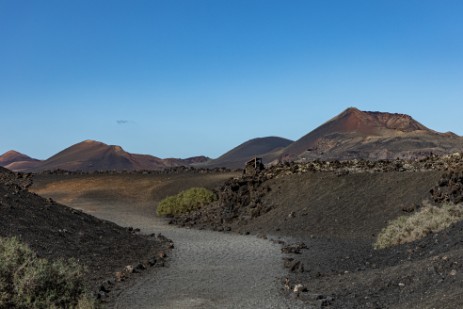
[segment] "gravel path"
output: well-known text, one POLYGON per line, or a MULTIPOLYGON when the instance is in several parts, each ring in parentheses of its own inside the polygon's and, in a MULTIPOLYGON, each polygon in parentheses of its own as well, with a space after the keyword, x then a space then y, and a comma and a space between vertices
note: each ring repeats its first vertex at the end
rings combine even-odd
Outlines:
POLYGON ((132 308, 288 308, 298 308, 303 306, 286 300, 280 293, 281 286, 280 279, 286 275, 282 265, 280 247, 268 241, 251 236, 205 231, 176 228, 168 225, 162 220, 131 214, 119 214, 114 213, 93 213, 94 215, 114 221, 120 225, 139 227, 146 233, 161 233, 174 241, 175 249, 172 251, 169 268, 158 268, 153 272, 148 271, 129 287, 122 292, 116 300, 115 308, 121 309, 132 308))

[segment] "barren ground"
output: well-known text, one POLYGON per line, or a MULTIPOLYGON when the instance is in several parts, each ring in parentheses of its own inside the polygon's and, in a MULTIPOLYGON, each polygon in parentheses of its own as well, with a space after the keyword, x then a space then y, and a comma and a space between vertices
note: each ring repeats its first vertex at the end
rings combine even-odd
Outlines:
POLYGON ((99 219, 69 207, 60 204, 53 200, 44 198, 25 189, 31 183, 29 175, 15 174, 0 167, 0 237, 16 237, 28 245, 41 257, 53 260, 73 258, 88 269, 85 280, 91 289, 98 289, 102 283, 110 279, 114 279, 115 272, 122 271, 127 265, 138 265, 148 259, 155 258, 160 251, 165 249, 164 244, 156 238, 142 236, 129 229, 119 226, 112 222, 99 219))
POLYGON ((72 176, 58 175, 36 175, 33 190, 41 195, 50 197, 101 218, 107 219, 123 226, 130 226, 141 228, 143 233, 161 233, 174 241, 175 246, 167 268, 145 271, 135 280, 130 280, 123 289, 116 290, 108 306, 115 308, 299 308, 302 302, 287 299, 282 296, 280 279, 286 275, 282 266, 280 246, 269 241, 252 236, 177 228, 168 224, 168 220, 154 216, 155 206, 162 198, 193 186, 218 187, 225 179, 238 175, 234 173, 221 174, 193 175, 76 175, 72 176))
POLYGON ((116 308, 129 308, 135 305, 141 308, 257 308, 298 308, 303 300, 305 308, 460 308, 463 304, 461 293, 463 286, 463 224, 459 223, 443 232, 429 236, 418 242, 378 251, 372 249, 372 244, 378 232, 392 219, 412 211, 425 199, 430 199, 430 191, 441 177, 442 170, 340 174, 333 172, 309 172, 301 174, 282 174, 278 177, 260 182, 255 179, 243 179, 238 186, 231 184, 233 194, 227 197, 233 202, 256 198, 257 206, 237 206, 235 219, 231 222, 220 223, 221 208, 216 205, 190 216, 190 220, 176 221, 183 226, 191 225, 198 230, 177 228, 154 216, 154 206, 164 197, 193 186, 218 187, 226 179, 237 174, 185 175, 160 175, 38 176, 34 188, 37 192, 120 224, 138 226, 148 233, 155 228, 174 240, 176 247, 173 251, 170 267, 155 273, 148 271, 137 280, 130 281, 127 289, 116 291, 117 296, 110 305, 116 308), (291 287, 299 283, 304 284, 309 291, 296 295, 288 290, 283 294, 281 279, 288 275, 282 268, 284 257, 291 269, 298 261, 305 267, 295 267, 289 276, 291 287), (281 254, 280 247, 267 240, 256 238, 252 235, 293 243, 301 240, 308 246, 299 254, 281 254), (222 230, 225 226, 248 237, 237 233, 204 231, 208 229, 222 230), (256 217, 249 216, 257 209, 265 210, 256 217))

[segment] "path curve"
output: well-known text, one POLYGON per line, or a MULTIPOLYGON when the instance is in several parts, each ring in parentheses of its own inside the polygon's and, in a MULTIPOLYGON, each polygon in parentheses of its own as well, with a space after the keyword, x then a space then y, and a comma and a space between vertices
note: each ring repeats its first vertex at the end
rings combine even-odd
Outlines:
POLYGON ((168 225, 163 220, 144 217, 127 213, 123 216, 118 215, 114 214, 94 214, 122 225, 140 227, 144 233, 161 233, 174 241, 175 247, 171 254, 169 267, 146 272, 133 284, 121 292, 115 301, 115 309, 136 308, 255 308, 303 308, 301 304, 283 297, 280 291, 282 286, 280 281, 285 275, 285 271, 282 266, 282 255, 279 246, 269 241, 252 236, 246 236, 230 233, 223 233, 179 228, 168 225))

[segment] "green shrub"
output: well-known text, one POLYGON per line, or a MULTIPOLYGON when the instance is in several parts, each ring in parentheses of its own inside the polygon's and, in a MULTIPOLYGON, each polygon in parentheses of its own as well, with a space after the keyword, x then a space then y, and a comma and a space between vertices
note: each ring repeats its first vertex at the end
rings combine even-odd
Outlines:
POLYGON ((402 216, 389 222, 388 226, 381 231, 374 245, 375 249, 379 249, 410 242, 423 238, 430 233, 440 231, 459 221, 463 220, 463 207, 460 205, 445 204, 440 207, 430 205, 426 205, 418 211, 409 216, 402 216))
POLYGON ((0 238, 0 308, 80 308, 84 309, 96 307, 94 303, 86 293, 84 282, 84 268, 71 259, 67 261, 61 260, 50 262, 46 259, 38 258, 34 252, 26 245, 22 243, 16 238, 0 238))
POLYGON ((162 216, 169 215, 175 215, 197 209, 212 202, 216 199, 216 195, 211 191, 207 189, 203 188, 199 188, 195 187, 184 191, 176 195, 167 197, 160 202, 157 208, 157 214, 162 216))

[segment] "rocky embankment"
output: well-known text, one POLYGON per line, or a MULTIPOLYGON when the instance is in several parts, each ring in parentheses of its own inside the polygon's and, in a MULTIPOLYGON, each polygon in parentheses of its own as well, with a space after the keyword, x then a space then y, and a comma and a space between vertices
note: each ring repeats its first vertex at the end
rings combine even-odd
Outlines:
MULTIPOLYGON (((431 190, 432 198, 437 202, 448 200, 459 200, 463 189, 463 173, 454 172, 463 169, 462 154, 457 153, 452 155, 441 157, 429 157, 425 159, 409 161, 404 160, 384 161, 355 160, 349 161, 316 161, 304 163, 289 162, 269 167, 256 175, 239 177, 230 179, 222 186, 216 190, 219 197, 219 201, 205 208, 172 218, 171 223, 182 226, 211 229, 221 231, 228 231, 247 224, 255 219, 269 212, 279 206, 265 198, 275 191, 275 184, 279 179, 283 182, 295 175, 319 174, 321 178, 325 175, 333 175, 340 178, 349 175, 356 175, 381 174, 386 178, 391 175, 402 173, 414 173, 420 175, 419 173, 429 173, 433 174, 431 182, 426 190, 430 190, 435 184, 435 175, 446 172, 437 186, 431 190)), ((416 205, 402 205, 404 209, 412 210, 416 205)), ((288 211, 288 217, 295 215, 288 211)), ((431 196, 423 196, 423 198, 430 198, 431 196)), ((320 191, 326 190, 321 187, 320 191)))
POLYGON ((34 175, 64 175, 68 176, 83 175, 166 175, 189 174, 214 174, 231 172, 231 170, 227 168, 197 168, 189 166, 179 166, 157 170, 106 170, 84 171, 70 171, 61 169, 47 170, 42 171, 34 173, 34 175))
POLYGON ((75 258, 88 269, 87 282, 98 294, 99 298, 106 298, 107 294, 112 290, 118 281, 123 281, 133 273, 141 271, 150 266, 162 266, 165 262, 165 253, 171 245, 170 241, 160 235, 142 236, 137 233, 137 229, 121 227, 111 222, 99 219, 75 209, 60 204, 51 199, 47 199, 26 190, 32 184, 31 175, 11 172, 6 169, 0 168, 0 237, 16 237, 31 247, 39 256, 52 260, 63 258, 75 258))
POLYGON ((443 174, 441 179, 439 179, 438 183, 430 192, 435 203, 451 203, 458 204, 463 202, 463 170, 459 169, 451 170, 443 174))
POLYGON ((430 235, 419 241, 383 250, 374 250, 372 245, 378 233, 391 220, 418 210, 424 201, 459 203, 463 200, 463 158, 460 153, 443 157, 434 157, 413 161, 364 161, 288 163, 268 168, 256 176, 245 176, 229 180, 217 190, 219 200, 205 208, 172 219, 172 223, 202 229, 256 234, 276 241, 282 245, 283 263, 288 270, 288 276, 281 280, 288 296, 304 300, 309 308, 458 308, 463 306, 463 299, 461 295, 463 270, 460 262, 463 257, 463 223, 458 223, 441 232, 430 235))

